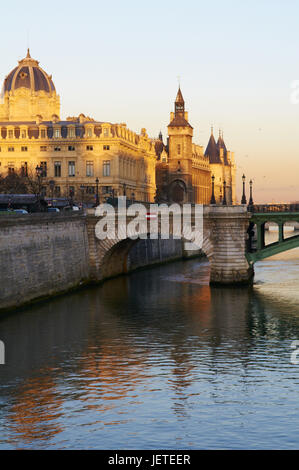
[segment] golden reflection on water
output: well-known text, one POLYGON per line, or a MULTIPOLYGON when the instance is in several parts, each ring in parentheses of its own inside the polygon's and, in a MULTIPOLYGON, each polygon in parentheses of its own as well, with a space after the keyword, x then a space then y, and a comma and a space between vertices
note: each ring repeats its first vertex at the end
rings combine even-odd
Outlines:
MULTIPOLYGON (((299 249, 291 254, 285 253, 256 264, 256 282, 253 288, 212 288, 208 285, 209 263, 194 261, 155 269, 110 281, 99 287, 54 300, 45 305, 33 307, 32 313, 13 316, 7 320, 7 335, 13 337, 15 345, 11 362, 15 367, 7 368, 7 385, 10 395, 6 402, 4 434, 8 443, 15 447, 46 447, 74 426, 96 432, 105 427, 115 428, 130 425, 139 413, 152 422, 167 422, 168 417, 162 405, 166 399, 174 416, 181 420, 192 420, 192 411, 207 399, 209 387, 211 396, 221 401, 225 386, 213 389, 217 377, 230 376, 235 369, 245 374, 251 362, 250 353, 253 338, 276 338, 286 334, 289 324, 299 333, 298 279, 299 265, 299 249), (30 339, 26 357, 21 347, 24 331, 30 339), (153 401, 158 409, 148 408, 153 401)), ((133 425, 126 430, 129 436, 137 436, 138 432, 133 425)), ((64 440, 59 444, 62 449, 64 440)))

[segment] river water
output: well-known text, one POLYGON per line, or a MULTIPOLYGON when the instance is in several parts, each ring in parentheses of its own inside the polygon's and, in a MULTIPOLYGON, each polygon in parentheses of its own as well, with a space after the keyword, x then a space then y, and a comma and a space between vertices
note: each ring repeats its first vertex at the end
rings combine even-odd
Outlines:
POLYGON ((6 365, 0 365, 0 448, 5 449, 290 449, 298 448, 299 410, 299 366, 291 362, 291 342, 299 339, 299 248, 255 264, 255 285, 250 288, 229 288, 209 287, 209 266, 206 261, 193 260, 160 266, 109 281, 100 286, 80 291, 0 318, 0 338, 6 346, 6 365))

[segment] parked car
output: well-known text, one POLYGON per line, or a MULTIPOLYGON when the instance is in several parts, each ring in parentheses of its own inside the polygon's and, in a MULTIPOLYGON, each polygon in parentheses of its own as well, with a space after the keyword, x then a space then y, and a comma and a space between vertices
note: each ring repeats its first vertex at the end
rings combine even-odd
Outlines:
POLYGON ((78 206, 65 206, 63 209, 63 211, 73 211, 71 210, 75 211, 79 211, 80 210, 78 206))
POLYGON ((57 208, 55 207, 48 207, 47 210, 49 212, 56 212, 56 213, 61 211, 57 208))
POLYGON ((28 211, 24 209, 15 209, 11 212, 15 213, 22 214, 28 214, 28 211))

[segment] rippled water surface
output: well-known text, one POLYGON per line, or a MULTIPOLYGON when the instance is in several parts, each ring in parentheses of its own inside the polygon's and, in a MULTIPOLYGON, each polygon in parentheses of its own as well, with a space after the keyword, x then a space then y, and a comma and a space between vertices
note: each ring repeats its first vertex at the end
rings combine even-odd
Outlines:
POLYGON ((207 262, 198 260, 170 264, 109 281, 102 285, 59 298, 0 319, 0 338, 6 344, 6 366, 0 366, 0 448, 71 449, 134 449, 172 448, 181 449, 224 448, 228 449, 299 448, 299 366, 291 363, 291 342, 299 338, 299 249, 257 263, 254 288, 209 288, 209 266, 207 262))

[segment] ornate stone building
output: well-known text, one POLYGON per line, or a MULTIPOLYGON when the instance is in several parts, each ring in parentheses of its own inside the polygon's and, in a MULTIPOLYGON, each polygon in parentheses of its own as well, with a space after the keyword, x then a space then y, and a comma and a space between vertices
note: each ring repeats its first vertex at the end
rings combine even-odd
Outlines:
POLYGON ((0 112, 0 174, 5 175, 12 172, 34 173, 37 166, 42 168, 42 186, 45 194, 51 195, 50 182, 56 196, 68 196, 71 190, 78 201, 87 193, 92 198, 96 188, 95 179, 99 179, 100 200, 102 195, 123 195, 141 201, 154 201, 156 189, 155 174, 156 156, 154 143, 148 136, 144 128, 139 135, 128 129, 124 123, 116 124, 92 119, 81 114, 77 117, 70 117, 65 120, 60 120, 60 100, 51 77, 39 66, 38 61, 32 59, 28 50, 27 56, 5 78, 1 95, 0 112))
POLYGON ((174 202, 183 203, 187 202, 209 204, 211 199, 211 178, 215 176, 215 195, 217 203, 221 203, 223 195, 223 184, 226 184, 226 197, 228 205, 235 203, 235 167, 232 154, 228 152, 222 137, 220 137, 217 145, 212 134, 205 153, 203 147, 193 143, 193 129, 188 120, 188 114, 185 110, 185 104, 180 87, 176 97, 174 111, 170 115, 170 123, 168 127, 168 141, 166 146, 164 145, 161 132, 155 144, 157 159, 156 173, 157 193, 156 198, 158 202, 174 202))
POLYGON ((219 131, 219 137, 217 143, 216 142, 213 133, 213 128, 211 134, 205 153, 205 155, 209 160, 211 172, 214 177, 214 191, 216 202, 220 204, 223 200, 224 189, 223 188, 225 183, 226 188, 225 192, 228 205, 237 203, 236 202, 235 178, 236 168, 234 160, 234 153, 227 150, 223 137, 219 131))

